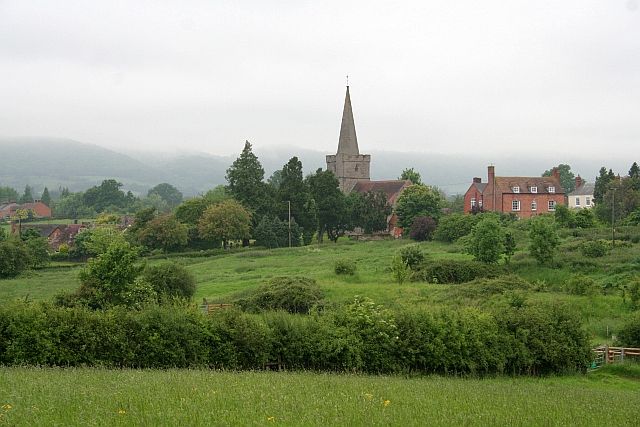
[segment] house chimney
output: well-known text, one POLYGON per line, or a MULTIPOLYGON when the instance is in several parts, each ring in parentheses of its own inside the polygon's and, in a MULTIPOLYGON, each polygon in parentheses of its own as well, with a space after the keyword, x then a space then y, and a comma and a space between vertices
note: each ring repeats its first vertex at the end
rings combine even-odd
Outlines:
POLYGON ((556 167, 555 166, 552 170, 552 177, 553 177, 559 181, 560 181, 560 173, 558 168, 556 167))
POLYGON ((494 182, 495 174, 495 170, 493 165, 489 165, 491 166, 488 166, 488 183, 490 183, 490 184, 494 182))
POLYGON ((579 175, 575 177, 575 189, 577 189, 581 187, 584 183, 585 182, 579 175))
POLYGON ((473 183, 481 183, 481 178, 477 177, 474 177, 473 179, 473 183))

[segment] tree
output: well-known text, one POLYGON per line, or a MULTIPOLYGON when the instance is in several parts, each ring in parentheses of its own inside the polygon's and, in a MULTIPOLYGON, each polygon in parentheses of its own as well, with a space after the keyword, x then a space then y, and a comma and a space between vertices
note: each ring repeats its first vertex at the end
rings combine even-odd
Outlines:
POLYGON ((20 197, 19 202, 21 204, 27 203, 31 203, 35 200, 32 194, 33 190, 32 189, 29 185, 26 185, 22 196, 20 197))
POLYGON ((531 219, 529 234, 530 242, 529 249, 530 253, 537 261, 541 265, 550 264, 554 256, 559 243, 559 238, 552 219, 544 216, 539 216, 531 219))
POLYGON ((575 215, 573 211, 569 209, 566 205, 562 205, 558 204, 554 213, 554 218, 556 222, 560 227, 569 228, 575 228, 575 215))
POLYGON ((69 218, 76 219, 86 217, 91 217, 95 215, 95 211, 92 208, 85 205, 84 200, 83 193, 70 193, 65 196, 62 196, 60 200, 56 202, 55 211, 55 216, 61 218, 69 218))
POLYGON ((638 162, 634 162, 631 167, 628 174, 630 178, 633 178, 640 179, 640 168, 637 163, 638 162))
POLYGON ((153 266, 148 266, 143 270, 142 277, 147 283, 151 284, 157 294, 161 297, 175 297, 189 299, 194 295, 196 288, 195 279, 193 275, 184 267, 175 263, 171 262, 153 266))
POLYGON ((27 239, 25 242, 25 248, 28 254, 28 263, 31 268, 35 268, 42 267, 48 265, 50 260, 49 249, 49 245, 47 239, 43 237, 37 237, 27 239))
POLYGON ((14 202, 17 201, 19 196, 16 190, 10 187, 0 186, 0 203, 14 202))
POLYGON ((271 186, 276 190, 279 190, 281 182, 282 182, 282 170, 275 170, 269 178, 268 177, 267 183, 271 186))
POLYGON ((281 171, 280 183, 277 192, 281 215, 278 216, 283 220, 288 220, 288 206, 290 202, 291 215, 295 220, 303 229, 303 238, 304 244, 309 244, 317 227, 317 223, 315 213, 311 208, 311 196, 308 183, 303 180, 302 164, 297 157, 292 157, 284 166, 281 171))
MULTIPOLYGON (((560 184, 567 194, 571 192, 575 189, 575 175, 571 170, 571 166, 567 164, 560 164, 555 168, 557 168, 560 176, 560 184)), ((553 168, 545 171, 541 176, 546 177, 552 176, 553 172, 553 168)))
POLYGON ((510 265, 511 258, 515 253, 516 247, 516 243, 515 238, 512 232, 508 231, 504 233, 504 247, 505 263, 510 265))
POLYGON ((419 185, 423 184, 422 183, 420 174, 412 168, 408 168, 403 170, 401 175, 398 179, 404 180, 408 180, 412 182, 412 184, 419 185))
POLYGON ((71 257, 79 259, 98 256, 106 252, 110 246, 118 244, 125 244, 126 240, 122 232, 116 228, 111 226, 101 226, 89 230, 85 230, 76 235, 74 242, 74 247, 71 254, 71 257))
POLYGON ((103 180, 100 186, 95 186, 88 189, 83 196, 83 201, 86 205, 91 207, 98 213, 102 212, 108 208, 112 211, 112 208, 124 208, 131 201, 132 195, 126 194, 121 190, 122 184, 113 179, 103 180))
POLYGON ((45 186, 42 194, 40 199, 42 203, 43 203, 48 206, 51 206, 51 196, 50 196, 48 188, 45 186))
MULTIPOLYGON (((272 218, 265 216, 254 229, 253 235, 255 239, 255 245, 270 248, 288 247, 289 243, 289 226, 288 221, 283 221, 276 217, 272 218)), ((291 225, 291 247, 300 246, 301 242, 302 230, 293 219, 291 225)))
POLYGON ((598 178, 596 177, 594 188, 594 195, 593 199, 595 204, 600 204, 604 200, 604 196, 608 190, 611 182, 615 179, 615 175, 611 169, 607 172, 606 167, 601 167, 598 178))
POLYGON ((16 276, 28 268, 29 264, 29 255, 23 243, 19 240, 6 240, 4 241, 0 241, 0 278, 8 278, 16 276))
POLYGON ((166 183, 162 183, 157 185, 149 190, 147 196, 149 197, 154 194, 158 195, 161 199, 165 201, 170 208, 174 208, 180 204, 183 199, 183 195, 177 188, 170 184, 166 183))
POLYGON ((107 250, 96 258, 89 260, 87 266, 80 274, 81 287, 78 293, 83 300, 92 307, 98 309, 121 304, 126 300, 126 293, 129 291, 140 271, 140 267, 135 264, 139 254, 125 242, 114 242, 107 250))
POLYGON ((441 214, 441 209, 443 201, 442 196, 439 191, 430 186, 422 185, 412 185, 404 190, 399 197, 396 206, 396 212, 398 216, 400 226, 408 229, 411 225, 415 217, 420 216, 428 216, 437 221, 441 214))
POLYGON ((314 173, 306 177, 314 204, 317 220, 318 240, 321 244, 325 231, 330 239, 334 242, 350 228, 350 220, 346 206, 346 202, 344 194, 339 190, 339 181, 331 171, 319 169, 314 173))
POLYGON ((188 233, 187 226, 179 222, 174 215, 166 214, 154 218, 147 222, 144 226, 138 233, 138 240, 145 246, 152 249, 160 248, 165 252, 186 246, 188 241, 188 233))
POLYGON ((249 238, 249 234, 251 222, 251 213, 240 203, 232 199, 208 207, 204 212, 198 223, 198 230, 203 238, 215 241, 222 241, 223 247, 227 247, 230 240, 241 240, 249 238))
POLYGON ((391 213, 392 209, 387 200, 386 194, 382 191, 374 192, 371 191, 364 193, 351 192, 347 198, 348 205, 350 209, 351 223, 352 227, 361 227, 366 234, 370 234, 379 231, 385 231, 388 227, 387 219, 391 213))
POLYGON ((595 216, 592 209, 580 209, 574 216, 575 227, 580 228, 591 228, 595 226, 595 216))
POLYGON ((494 216, 487 216, 482 218, 478 224, 473 228, 469 242, 469 252, 473 255, 476 260, 486 263, 497 263, 504 251, 504 233, 499 221, 494 216))
POLYGON ((419 216, 421 217, 415 217, 410 229, 410 238, 417 241, 422 241, 431 240, 434 231, 435 231, 437 225, 434 219, 429 217, 419 216))

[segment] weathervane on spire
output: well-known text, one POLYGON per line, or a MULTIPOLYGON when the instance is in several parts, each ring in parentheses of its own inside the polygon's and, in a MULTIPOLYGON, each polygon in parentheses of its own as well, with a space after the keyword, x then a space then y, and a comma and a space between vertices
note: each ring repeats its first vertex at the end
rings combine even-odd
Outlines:
POLYGON ((346 75, 346 85, 348 88, 349 84, 349 77, 350 76, 346 75))

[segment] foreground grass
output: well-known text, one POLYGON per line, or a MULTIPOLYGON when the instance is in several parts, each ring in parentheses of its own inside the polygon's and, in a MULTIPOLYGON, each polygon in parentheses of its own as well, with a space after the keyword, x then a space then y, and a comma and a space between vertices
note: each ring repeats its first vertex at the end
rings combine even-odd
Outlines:
POLYGON ((363 425, 595 425, 636 425, 640 412, 640 386, 638 370, 604 371, 589 375, 551 378, 517 378, 471 379, 433 377, 413 378, 302 373, 252 372, 238 373, 197 370, 142 371, 126 370, 13 368, 1 368, 0 373, 0 424, 15 425, 363 425))

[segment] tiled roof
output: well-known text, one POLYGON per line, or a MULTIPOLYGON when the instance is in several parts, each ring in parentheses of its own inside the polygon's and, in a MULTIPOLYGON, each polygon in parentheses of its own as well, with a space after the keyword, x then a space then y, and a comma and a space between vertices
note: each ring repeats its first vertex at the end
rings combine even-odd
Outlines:
POLYGON ((519 186, 520 193, 530 193, 531 187, 537 187, 537 193, 544 194, 549 193, 548 188, 549 186, 555 187, 555 194, 564 194, 564 191, 557 179, 553 177, 495 177, 495 183, 499 192, 506 193, 513 193, 513 187, 519 186))
POLYGON ((38 231, 41 237, 49 237, 57 227, 58 228, 62 226, 55 224, 34 224, 22 223, 22 232, 28 229, 32 229, 38 231))
POLYGON ((394 205, 399 195, 403 189, 411 185, 411 182, 407 180, 386 180, 384 181, 359 181, 354 185, 353 191, 364 193, 371 191, 375 192, 382 191, 386 194, 389 205, 394 205))
POLYGON ((479 183, 475 182, 471 185, 473 185, 479 193, 483 193, 487 185, 487 183, 479 183))
POLYGON ((584 184, 577 188, 572 192, 568 195, 571 196, 592 195, 594 194, 595 184, 591 183, 584 183, 584 184))

